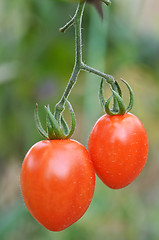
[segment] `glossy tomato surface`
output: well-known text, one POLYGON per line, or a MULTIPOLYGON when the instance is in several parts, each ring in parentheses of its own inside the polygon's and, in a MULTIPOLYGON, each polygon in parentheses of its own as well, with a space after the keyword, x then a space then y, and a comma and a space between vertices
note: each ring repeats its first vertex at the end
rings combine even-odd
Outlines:
POLYGON ((148 154, 148 141, 146 132, 143 125, 139 119, 135 115, 128 113, 122 115, 112 116, 104 115, 97 121, 92 130, 89 139, 88 147, 91 160, 92 160, 95 170, 100 179, 109 187, 115 189, 123 188, 129 184, 139 175, 143 168, 146 162, 148 154))
POLYGON ((95 172, 87 151, 85 147, 76 141, 67 139, 68 140, 47 140, 36 143, 27 153, 23 162, 21 172, 21 190, 24 201, 30 213, 38 222, 51 231, 59 231, 66 228, 81 218, 89 206, 93 196, 95 181, 95 172))

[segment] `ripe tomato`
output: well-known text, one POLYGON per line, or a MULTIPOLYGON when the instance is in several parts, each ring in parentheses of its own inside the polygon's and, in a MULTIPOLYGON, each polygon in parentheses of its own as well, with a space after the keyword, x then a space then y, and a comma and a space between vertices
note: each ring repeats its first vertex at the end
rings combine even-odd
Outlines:
POLYGON ((109 187, 115 189, 123 188, 129 184, 139 175, 143 168, 146 162, 148 153, 148 141, 146 132, 142 123, 137 117, 129 113, 125 113, 127 114, 112 116, 104 115, 97 121, 92 130, 89 139, 88 147, 91 160, 92 160, 95 170, 100 179, 109 187))
POLYGON ((93 196, 95 183, 95 172, 87 151, 83 145, 76 141, 68 139, 66 140, 46 140, 36 143, 27 153, 23 162, 21 172, 21 189, 24 201, 30 213, 38 222, 51 231, 59 231, 66 228, 78 220, 85 212, 89 206, 93 196))

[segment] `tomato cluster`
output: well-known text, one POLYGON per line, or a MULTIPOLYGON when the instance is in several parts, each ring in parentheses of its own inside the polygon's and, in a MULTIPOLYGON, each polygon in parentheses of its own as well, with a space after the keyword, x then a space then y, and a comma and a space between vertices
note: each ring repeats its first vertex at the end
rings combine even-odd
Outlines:
POLYGON ((60 140, 46 140, 36 143, 28 152, 23 162, 21 173, 21 188, 24 201, 29 211, 36 220, 48 229, 52 231, 59 231, 66 228, 78 220, 85 212, 89 206, 93 196, 95 183, 95 172, 104 183, 111 188, 118 189, 126 186, 136 178, 144 167, 147 158, 148 150, 148 142, 146 132, 143 125, 137 117, 129 113, 122 115, 112 116, 104 115, 97 121, 92 130, 89 139, 88 150, 78 142, 70 139, 60 140))
MULTIPOLYGON (((46 132, 43 128, 39 118, 37 104, 35 112, 35 119, 37 127, 42 136, 46 137, 48 140, 41 141, 32 146, 26 155, 22 165, 21 174, 21 188, 24 201, 31 215, 41 224, 46 228, 52 231, 60 231, 70 226, 83 216, 90 204, 94 193, 95 183, 95 172, 105 185, 113 189, 119 189, 124 187, 131 183, 140 173, 145 165, 148 153, 148 139, 143 125, 137 117, 129 113, 133 105, 133 91, 127 82, 123 80, 129 90, 130 100, 127 109, 122 98, 122 93, 119 85, 113 76, 99 72, 99 71, 88 66, 82 62, 82 48, 81 25, 83 12, 85 4, 84 1, 80 1, 74 16, 64 27, 60 28, 60 32, 65 32, 70 26, 74 25, 76 34, 75 40, 76 46, 75 66, 68 84, 60 101, 56 104, 54 113, 51 112, 49 106, 45 106, 46 114, 46 132), (91 72, 102 77, 99 94, 99 98, 107 114, 103 115, 95 124, 90 134, 88 145, 88 150, 77 141, 69 139, 73 133, 75 128, 75 117, 73 109, 68 99, 68 97, 76 81, 78 75, 81 70, 91 72), (110 85, 113 94, 105 101, 103 91, 103 77, 110 85), (63 116, 63 112, 65 108, 65 103, 67 104, 71 115, 72 124, 70 130, 63 116), (112 98, 113 102, 113 109, 111 110, 109 106, 112 98)), ((91 3, 96 7, 102 18, 103 14, 101 5, 103 1, 95 0, 86 0, 91 3)), ((110 6, 111 0, 104 0, 103 2, 110 6)))
MULTIPOLYGON (((104 184, 113 189, 119 189, 124 187, 131 183, 140 173, 145 165, 148 153, 148 139, 143 125, 139 119, 132 114, 128 113, 132 108, 134 96, 131 88, 125 80, 121 80, 126 84, 130 97, 129 103, 127 108, 123 101, 121 88, 113 76, 106 74, 86 65, 82 60, 82 43, 81 28, 82 18, 85 2, 81 0, 74 16, 69 22, 59 30, 64 33, 70 26, 74 25, 75 29, 75 43, 76 48, 75 55, 75 63, 72 75, 64 92, 60 100, 55 106, 55 111, 52 113, 49 106, 45 106, 46 114, 46 131, 42 127, 38 113, 38 105, 36 105, 35 115, 35 119, 37 127, 42 136, 48 139, 39 142, 32 146, 26 155, 22 165, 21 174, 21 188, 24 201, 31 215, 41 224, 46 228, 52 231, 60 231, 65 229, 81 218, 88 208, 91 202, 94 193, 95 183, 95 172, 104 184), (81 70, 93 73, 102 77, 100 87, 99 98, 106 113, 95 124, 90 134, 88 145, 88 150, 77 141, 69 139, 73 134, 75 127, 75 115, 71 103, 67 100, 81 70), (103 83, 104 79, 110 86, 112 94, 105 102, 103 90, 103 83), (71 128, 66 122, 63 115, 66 103, 71 116, 71 128), (113 109, 109 108, 113 99, 113 109)), ((111 0, 87 0, 86 2, 93 3, 102 17, 102 1, 110 6, 111 0)))

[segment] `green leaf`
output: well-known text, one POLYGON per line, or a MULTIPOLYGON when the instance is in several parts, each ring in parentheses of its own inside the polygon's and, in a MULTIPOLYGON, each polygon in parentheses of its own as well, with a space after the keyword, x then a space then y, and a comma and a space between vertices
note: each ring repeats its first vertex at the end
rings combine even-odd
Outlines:
POLYGON ((46 132, 43 128, 41 124, 38 112, 38 105, 36 102, 35 113, 35 122, 38 130, 43 137, 48 138, 48 134, 46 132))
POLYGON ((68 135, 69 131, 69 128, 64 118, 63 117, 62 115, 61 118, 61 124, 64 130, 64 134, 67 135, 68 135))
POLYGON ((132 88, 130 86, 125 80, 121 79, 126 85, 128 88, 130 95, 130 99, 128 107, 126 108, 126 112, 128 112, 132 109, 134 102, 134 96, 132 88))
MULTIPOLYGON (((50 123, 52 128, 52 132, 54 132, 56 139, 64 139, 65 136, 64 135, 61 129, 60 128, 58 123, 53 114, 51 113, 50 108, 45 106, 45 109, 48 115, 48 117, 49 119, 47 128, 49 129, 50 127, 50 123)), ((51 139, 51 136, 48 137, 51 139)), ((51 129, 49 130, 50 132, 51 130, 51 129)))
POLYGON ((124 115, 126 111, 126 108, 123 100, 118 93, 113 90, 112 89, 113 94, 116 99, 118 103, 119 111, 118 110, 117 115, 124 115))
POLYGON ((76 124, 75 118, 75 114, 72 107, 71 103, 66 99, 66 102, 69 108, 70 114, 71 114, 71 118, 72 122, 71 123, 71 128, 69 133, 66 137, 66 138, 70 138, 74 132, 75 128, 75 122, 76 124))
MULTIPOLYGON (((47 130, 49 138, 50 139, 56 139, 56 136, 53 129, 51 121, 48 115, 48 113, 46 113, 46 122, 47 130)), ((48 106, 49 111, 50 109, 48 104, 48 106)))
POLYGON ((104 109, 105 103, 105 102, 103 90, 103 79, 102 79, 100 84, 99 93, 99 99, 102 106, 104 109))

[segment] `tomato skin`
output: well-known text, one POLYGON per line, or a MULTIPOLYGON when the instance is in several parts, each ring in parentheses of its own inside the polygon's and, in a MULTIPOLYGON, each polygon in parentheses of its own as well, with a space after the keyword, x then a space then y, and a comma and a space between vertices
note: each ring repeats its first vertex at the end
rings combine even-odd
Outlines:
POLYGON ((148 140, 146 132, 143 125, 139 119, 134 115, 129 113, 125 113, 127 114, 113 116, 103 115, 95 124, 90 134, 88 145, 88 150, 96 172, 100 179, 109 187, 113 189, 119 189, 124 187, 131 183, 141 172, 146 162, 148 154, 148 140))
POLYGON ((46 228, 52 231, 59 231, 66 228, 81 218, 89 206, 93 196, 95 183, 95 172, 91 161, 90 160, 88 152, 83 145, 76 141, 68 139, 66 140, 47 140, 41 141, 32 146, 26 155, 22 165, 21 174, 21 189, 23 198, 27 208, 33 217, 46 228))

